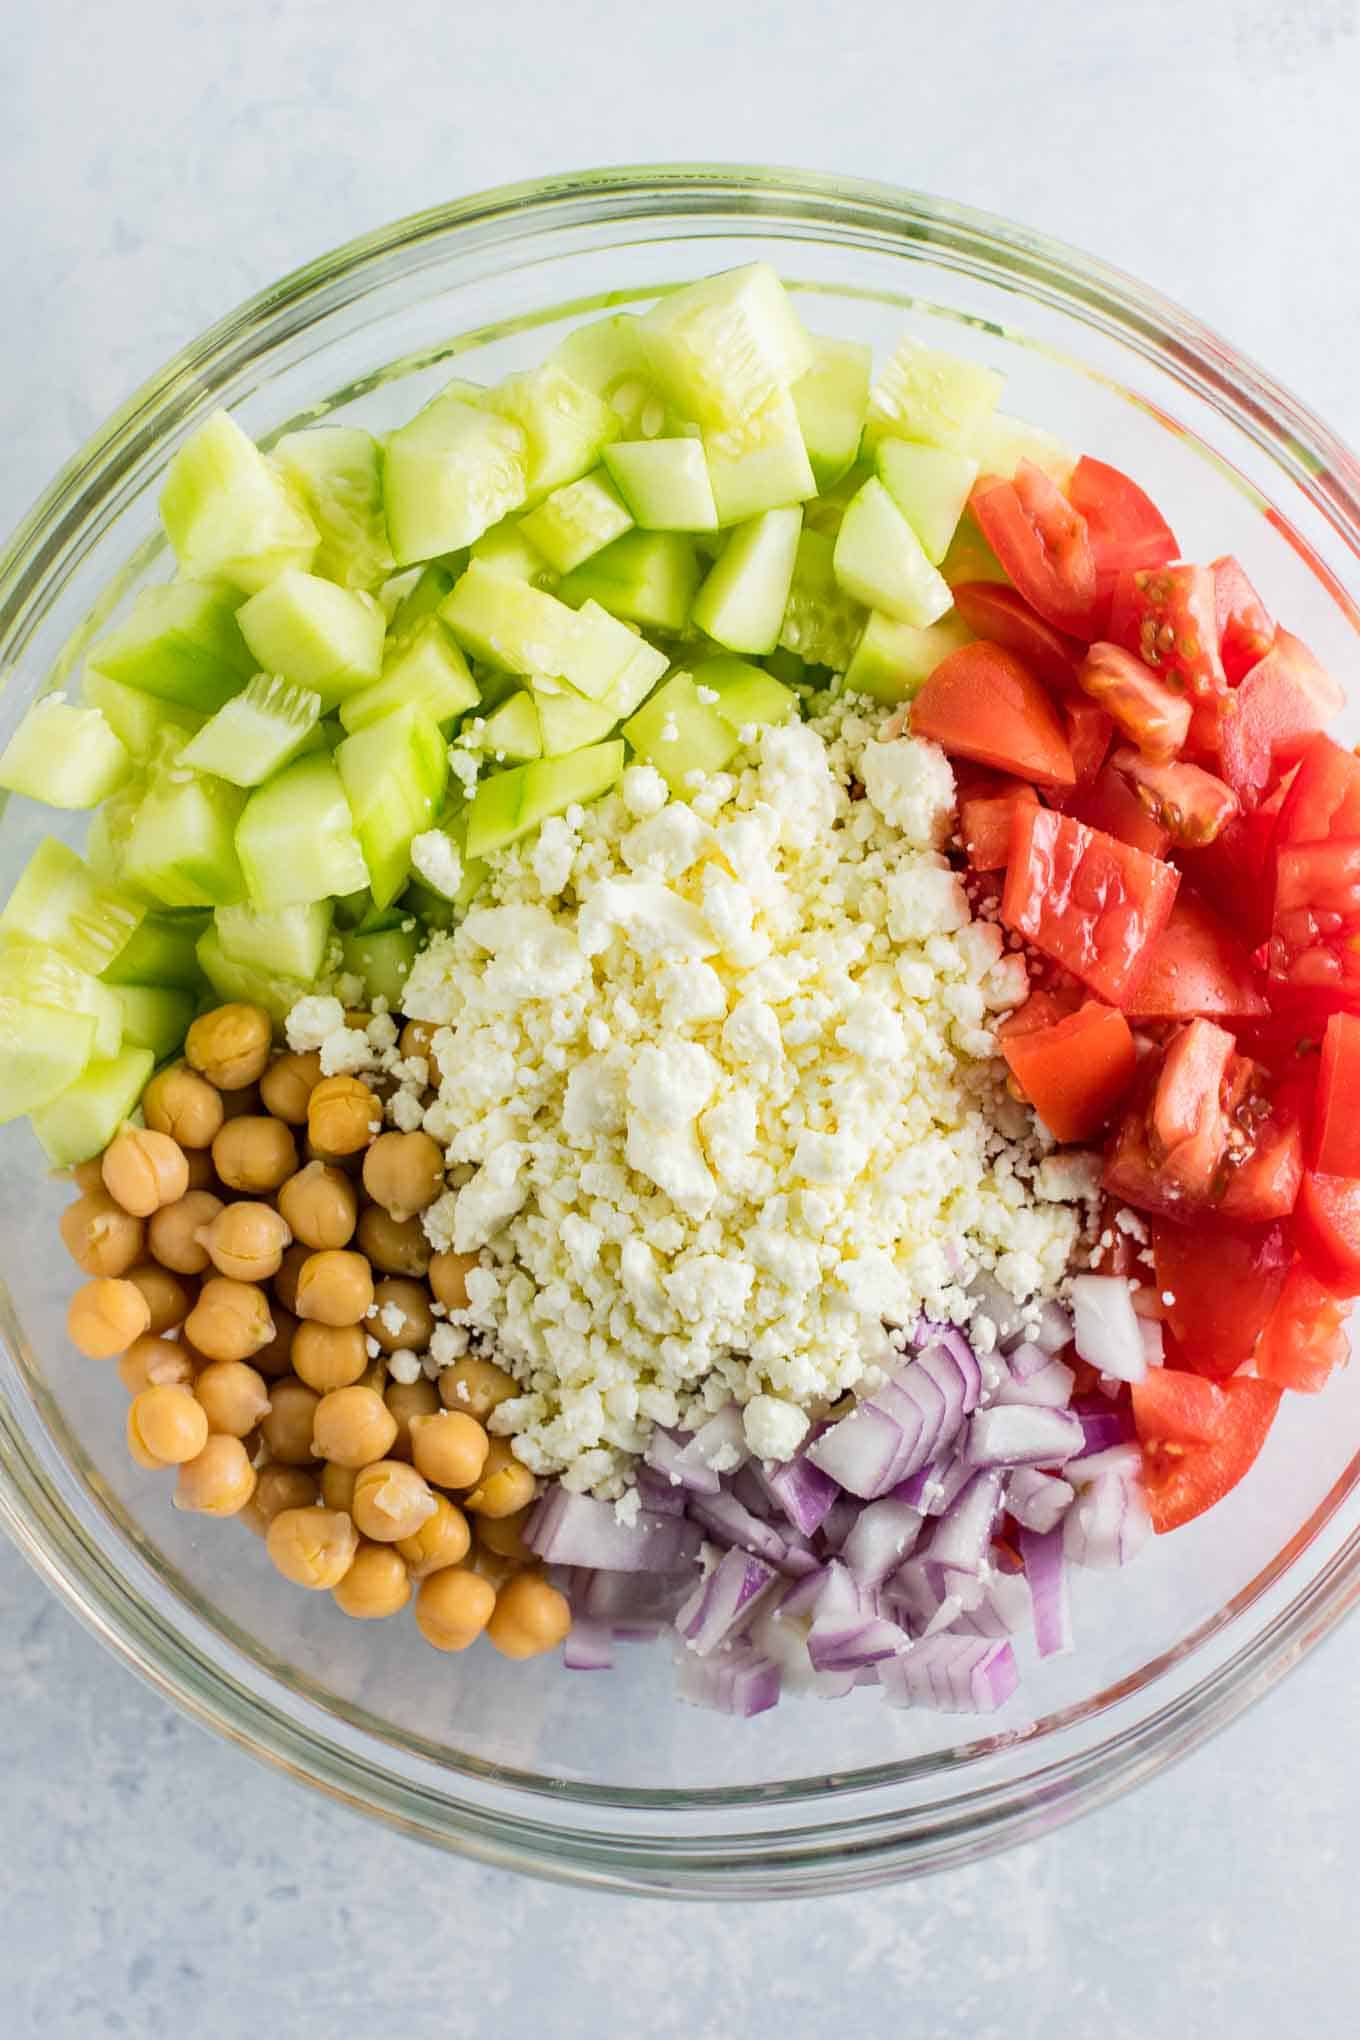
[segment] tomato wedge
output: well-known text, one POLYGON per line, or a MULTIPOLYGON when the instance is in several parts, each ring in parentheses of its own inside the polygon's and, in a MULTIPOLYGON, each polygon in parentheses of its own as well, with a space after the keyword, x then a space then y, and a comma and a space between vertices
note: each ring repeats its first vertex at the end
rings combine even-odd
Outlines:
POLYGON ((1254 1090, 1239 1112, 1239 1131, 1249 1134, 1250 1150, 1229 1147, 1227 1183, 1217 1208, 1221 1217, 1244 1223, 1264 1223, 1289 1217, 1295 1209, 1304 1173, 1304 1127, 1300 1098, 1294 1085, 1280 1083, 1270 1099, 1264 1089, 1254 1090))
POLYGON ((1347 1305, 1315 1279, 1301 1263, 1295 1263, 1265 1327, 1254 1357, 1259 1378, 1278 1387, 1304 1393, 1318 1393, 1334 1371, 1348 1363, 1350 1350, 1345 1327, 1347 1305))
POLYGON ((1240 811, 1238 797, 1219 779, 1198 766, 1179 760, 1157 762, 1126 746, 1116 752, 1110 763, 1127 779, 1140 801, 1178 848, 1202 848, 1214 841, 1240 811))
POLYGON ((1114 725, 1109 715, 1093 701, 1079 696, 1061 701, 1060 709, 1072 755, 1076 784, 1079 789, 1091 785, 1099 773, 1114 737, 1114 725))
POLYGON ((1002 1051, 1019 1087, 1047 1127, 1060 1142, 1086 1141, 1105 1125, 1134 1078, 1138 1062, 1131 1031, 1122 1013, 1091 1000, 1076 1012, 1047 1026, 1002 1040, 1002 1051))
POLYGON ((1151 946, 1169 919, 1180 877, 1173 867, 1061 814, 1035 806, 1015 809, 1010 862, 1002 904, 1002 921, 1081 980, 1106 1003, 1117 1006, 1132 992, 1151 946))
POLYGON ((1085 520, 1098 574, 1103 577, 1126 571, 1159 567, 1175 559, 1179 550, 1174 534, 1147 494, 1122 471, 1085 455, 1078 462, 1067 484, 1068 499, 1085 520))
POLYGON ((1175 757, 1185 743, 1190 728, 1191 708, 1189 700, 1121 646, 1097 641, 1091 645, 1079 673, 1079 685, 1109 715, 1119 730, 1148 758, 1165 764, 1175 757))
POLYGON ((1326 1174, 1360 1177, 1360 1018, 1337 1012, 1329 1018, 1323 1039, 1317 1082, 1312 1153, 1313 1167, 1326 1174))
POLYGON ((992 581, 963 582, 953 588, 955 604, 963 621, 977 638, 999 645, 1011 652, 1052 688, 1070 691, 1076 690, 1078 669, 1085 647, 1040 617, 1013 588, 992 581))
POLYGON ((1234 932, 1183 882, 1164 930, 1152 945, 1143 974, 1125 1008, 1131 1019, 1168 1021, 1194 1018, 1235 1019, 1263 1016, 1269 1011, 1261 974, 1234 932))
POLYGON ((1109 636, 1166 681, 1191 698, 1211 702, 1226 693, 1227 683, 1219 652, 1214 576, 1209 568, 1182 564, 1120 574, 1114 589, 1109 636))
POLYGON ((1268 971, 1273 985, 1305 993, 1339 1007, 1360 1003, 1360 838, 1291 845, 1281 850, 1277 858, 1274 909, 1268 954, 1268 971))
POLYGON ((1360 1295, 1360 1179, 1308 1171, 1304 1177, 1295 1217, 1296 1238, 1303 1258, 1312 1273, 1337 1294, 1352 1297, 1360 1295))
POLYGON ((1123 775, 1107 761, 1089 787, 1078 787, 1075 795, 1064 800, 1065 810, 1091 828, 1112 836, 1151 857, 1163 858, 1170 847, 1170 834, 1141 802, 1123 775))
POLYGON ((1152 1228, 1155 1277, 1165 1311, 1165 1324, 1175 1342, 1178 1367, 1215 1380, 1225 1379, 1251 1358, 1262 1329, 1284 1287, 1294 1254, 1284 1227, 1184 1226, 1158 1219, 1152 1228))
POLYGON ((1324 735, 1318 735, 1306 746, 1281 807, 1275 837, 1277 844, 1306 843, 1338 838, 1360 838, 1360 759, 1324 735))
POLYGON ((913 734, 934 740, 952 755, 966 758, 1023 779, 1057 787, 1072 787, 1075 778, 1069 746, 1056 712, 1043 686, 1019 659, 995 644, 975 643, 958 648, 937 665, 912 703, 910 721, 913 734))
POLYGON ((1344 705, 1344 690, 1294 635, 1280 628, 1268 653, 1249 671, 1232 698, 1232 705, 1222 724, 1221 753, 1224 777, 1247 806, 1255 806, 1281 768, 1300 759, 1314 737, 1344 705))
POLYGON ((1288 789, 1283 785, 1255 810, 1230 820, 1210 845, 1192 849, 1186 846, 1179 858, 1187 877, 1223 917, 1238 929, 1254 950, 1270 937, 1274 884, 1271 866, 1280 805, 1288 789))
POLYGON ((1211 570, 1214 578, 1215 606, 1221 658, 1227 679, 1234 685, 1269 651, 1275 635, 1275 626, 1245 572, 1234 556, 1226 555, 1214 561, 1211 570))
POLYGON ((1015 804, 1037 804, 1037 796, 1032 786, 1020 780, 996 781, 991 789, 970 794, 959 800, 960 839, 970 867, 977 871, 1001 869, 1008 861, 1015 804))
POLYGON ((1021 597, 1044 619, 1060 630, 1082 638, 1087 635, 1098 592, 1096 567, 1085 521, 1047 475, 1035 465, 1022 459, 1012 482, 985 475, 974 485, 969 505, 981 530, 1021 597))
POLYGON ((1068 979, 1059 989, 1047 988, 1035 989, 1024 1003, 1005 1018, 996 1029, 998 1038, 1003 1041, 1048 1028, 1073 1014, 1085 1001, 1081 988, 1068 979))
POLYGON ((1236 1485, 1258 1457, 1278 1410, 1281 1390, 1269 1383, 1243 1376, 1218 1384, 1177 1369, 1153 1369, 1131 1389, 1134 1420, 1143 1455, 1143 1481, 1153 1528, 1158 1534, 1170 1531, 1208 1510, 1236 1485))
POLYGON ((1148 1116, 1153 1148, 1163 1156, 1162 1175, 1183 1197, 1208 1198, 1226 1150, 1230 1127, 1223 1101, 1230 1064, 1237 1050, 1234 1036, 1209 1021, 1197 1019, 1186 1024, 1169 1041, 1148 1116))

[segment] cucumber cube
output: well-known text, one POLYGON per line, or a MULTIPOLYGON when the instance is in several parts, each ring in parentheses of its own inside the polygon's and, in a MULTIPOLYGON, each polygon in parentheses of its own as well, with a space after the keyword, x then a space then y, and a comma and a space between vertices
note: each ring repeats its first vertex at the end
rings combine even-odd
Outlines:
POLYGON ((405 706, 415 707, 445 730, 479 700, 479 692, 462 651, 438 617, 430 615, 388 653, 379 682, 346 699, 339 708, 339 722, 351 734, 405 706))
POLYGON ((701 699, 691 674, 681 672, 669 678, 625 725, 622 733, 641 758, 655 766, 675 793, 683 795, 691 789, 691 773, 706 775, 721 770, 738 750, 738 734, 716 709, 701 699))
POLYGON ((861 486, 877 472, 871 458, 855 460, 839 480, 805 507, 805 528, 812 529, 834 538, 839 531, 846 510, 861 486))
POLYGON ((379 599, 386 605, 389 590, 398 588, 402 591, 390 610, 388 630, 388 646, 397 644, 415 633, 422 622, 434 615, 452 588, 457 575, 441 562, 433 562, 396 578, 387 584, 379 599))
POLYGON ((379 680, 386 623, 380 605, 370 596, 340 588, 312 574, 291 570, 280 575, 241 607, 237 621, 261 671, 281 677, 319 696, 322 712, 328 712, 346 697, 379 680))
POLYGON ((882 484, 875 477, 863 485, 847 509, 834 548, 834 572, 844 591, 868 607, 881 609, 900 620, 921 627, 934 622, 952 606, 952 596, 946 583, 927 559, 918 538, 882 484))
POLYGON ((470 549, 470 559, 500 574, 539 586, 552 577, 548 562, 516 518, 505 518, 476 540, 470 549))
POLYGON ((357 427, 321 426, 285 435, 274 448, 274 461, 299 497, 321 536, 312 571, 346 588, 374 590, 392 570, 394 563, 387 532, 383 493, 383 451, 369 432, 357 427))
POLYGON ((696 665, 691 673, 700 702, 705 701, 705 690, 717 693, 718 699, 709 704, 730 727, 738 732, 750 725, 780 724, 794 718, 798 712, 798 698, 790 689, 762 668, 734 656, 719 656, 696 665))
POLYGON ((217 410, 171 460, 160 498, 161 518, 182 569, 191 577, 224 579, 250 594, 287 569, 309 569, 319 545, 320 533, 283 478, 224 410, 217 410))
POLYGON ((122 853, 123 878, 168 908, 191 908, 233 903, 243 897, 245 886, 234 838, 245 802, 244 793, 221 778, 198 775, 182 764, 164 766, 154 772, 133 818, 122 853))
POLYGON ((824 533, 805 529, 800 535, 794 572, 780 629, 780 645, 808 663, 825 666, 836 672, 844 671, 864 624, 864 606, 843 590, 834 570, 835 541, 824 533))
POLYGON ((195 1015, 197 1000, 192 993, 163 986, 119 986, 113 993, 121 1009, 123 1043, 129 1048, 148 1050, 158 1063, 173 1055, 180 1046, 195 1015))
POLYGON ((233 961, 224 955, 216 929, 210 925, 199 938, 197 952, 201 971, 218 999, 259 1005, 269 1014, 277 1029, 281 1029, 291 1007, 311 989, 307 983, 265 971, 253 965, 233 961))
POLYGON ((551 358, 576 382, 607 402, 630 433, 649 404, 661 409, 642 338, 642 322, 636 314, 620 313, 573 329, 558 346, 551 358))
POLYGON ((53 947, 85 971, 97 975, 110 966, 129 943, 147 911, 144 904, 129 892, 101 883, 77 853, 55 839, 47 838, 38 845, 0 912, 0 937, 24 939, 53 947))
POLYGON ((1041 468, 1061 488, 1065 488, 1078 457, 1062 442, 1046 430, 1027 421, 995 411, 980 426, 972 437, 968 449, 977 461, 980 472, 1012 480, 1021 461, 1026 460, 1041 468))
POLYGON ((984 366, 931 349, 908 335, 902 338, 871 392, 866 430, 872 443, 884 433, 966 451, 995 407, 1005 378, 984 366))
POLYGON ((675 635, 685 630, 703 570, 691 540, 678 534, 629 532, 603 549, 562 580, 557 591, 561 599, 574 605, 593 600, 615 617, 675 635))
POLYGON ((518 689, 485 720, 478 739, 479 747, 490 757, 518 762, 533 759, 543 755, 538 711, 533 695, 518 689))
POLYGON ((185 768, 215 775, 239 787, 252 787, 262 783, 298 753, 318 724, 321 706, 318 694, 261 673, 237 696, 223 706, 185 746, 179 760, 185 768))
POLYGON ((480 783, 468 812, 466 843, 469 857, 481 858, 521 836, 543 820, 576 804, 584 805, 606 793, 622 774, 626 752, 622 740, 615 739, 579 750, 566 757, 544 759, 501 772, 480 783))
POLYGON ((526 500, 527 437, 517 422, 446 392, 388 438, 384 470, 384 497, 389 535, 398 565, 416 564, 465 547, 526 500))
POLYGON ((103 1151, 137 1107, 142 1093, 155 1067, 155 1058, 149 1049, 127 1046, 111 1058, 91 1061, 67 1087, 32 1113, 32 1128, 53 1167, 72 1167, 103 1151))
POLYGON ((49 946, 9 940, 0 946, 0 996, 25 1005, 87 1016, 95 1027, 89 1050, 90 1057, 107 1057, 117 1052, 122 1040, 122 1015, 116 993, 111 987, 84 971, 49 946))
POLYGON ((419 931, 414 927, 396 924, 387 928, 346 932, 342 939, 343 968, 363 980, 366 999, 370 1004, 380 998, 386 1000, 389 1010, 400 1011, 405 984, 420 944, 419 931))
POLYGON ((791 389, 792 396, 818 492, 826 491, 847 472, 856 459, 867 412, 872 366, 872 350, 865 344, 814 335, 808 337, 813 353, 812 365, 791 389))
POLYGON ((676 411, 708 430, 727 431, 740 426, 801 377, 813 363, 812 348, 775 271, 766 263, 754 263, 683 287, 666 296, 641 320, 641 337, 655 379, 676 411))
POLYGON ((128 617, 92 647, 88 663, 102 674, 160 700, 206 714, 213 713, 249 679, 257 667, 236 623, 239 593, 218 583, 186 580, 141 591, 128 617))
POLYGON ((542 755, 550 758, 567 754, 598 742, 608 736, 624 713, 611 697, 602 702, 593 702, 565 687, 557 693, 537 692, 536 697, 542 755))
POLYGON ((972 641, 972 635, 953 609, 939 621, 921 629, 872 610, 845 674, 845 691, 868 696, 887 705, 912 699, 937 665, 951 652, 972 641))
POLYGON ((82 699, 90 708, 97 708, 134 761, 144 762, 152 755, 163 730, 189 736, 202 726, 204 717, 196 711, 166 703, 87 664, 82 681, 82 699))
POLYGON ((526 500, 533 505, 559 487, 586 474, 596 464, 605 445, 620 434, 620 421, 610 405, 574 379, 559 361, 549 360, 532 370, 511 375, 485 394, 486 407, 522 428, 526 445, 526 500))
POLYGON ((55 694, 40 699, 28 709, 0 756, 0 786, 61 809, 76 810, 92 808, 111 795, 129 776, 132 768, 129 754, 98 708, 74 706, 55 694))
POLYGON ((703 445, 698 440, 686 438, 620 441, 605 449, 604 462, 636 525, 646 530, 701 531, 717 529, 719 519, 703 445))
POLYGON ((406 886, 410 871, 411 838, 429 828, 442 808, 449 770, 447 745, 437 725, 414 708, 406 708, 347 737, 335 752, 335 763, 346 795, 368 873, 375 906, 385 909, 406 886))
POLYGON ((344 788, 333 760, 322 753, 303 757, 250 794, 237 826, 236 845, 251 905, 263 911, 355 893, 368 885, 369 876, 344 788))
POLYGON ((634 521, 607 473, 597 470, 552 492, 536 509, 522 518, 521 530, 557 574, 567 574, 631 528, 634 521))
POLYGON ((733 651, 760 654, 775 649, 793 576, 803 512, 795 507, 766 512, 732 531, 722 553, 705 580, 693 603, 693 622, 713 639, 733 651))
POLYGON ((103 981, 111 985, 161 985, 196 992, 202 985, 195 944, 206 922, 201 912, 176 914, 147 914, 116 960, 103 972, 103 981))
POLYGON ((928 561, 937 567, 948 551, 978 473, 978 462, 969 455, 894 438, 883 438, 877 448, 877 466, 880 479, 917 536, 928 561))
POLYGON ((76 1081, 91 1059, 95 1024, 89 1015, 32 1005, 0 993, 0 1122, 6 1122, 44 1107, 76 1081))
POLYGON ((719 522, 724 526, 741 523, 767 510, 788 507, 815 495, 817 488, 792 396, 781 390, 739 427, 706 433, 704 443, 719 522))
POLYGON ((540 674, 563 679, 593 699, 602 698, 620 677, 638 649, 636 636, 592 601, 586 600, 578 614, 553 595, 497 574, 474 559, 439 612, 457 638, 471 653, 507 670, 526 676, 540 674))
POLYGON ((263 912, 247 906, 218 907, 213 916, 217 939, 225 959, 270 973, 309 982, 320 976, 333 922, 333 904, 327 899, 263 912))

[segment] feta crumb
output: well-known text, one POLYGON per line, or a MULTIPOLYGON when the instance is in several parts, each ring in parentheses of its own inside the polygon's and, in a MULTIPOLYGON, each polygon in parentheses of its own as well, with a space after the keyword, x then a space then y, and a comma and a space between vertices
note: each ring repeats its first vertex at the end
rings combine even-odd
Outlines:
POLYGON ((417 1355, 409 1349, 401 1348, 388 1355, 387 1372, 392 1380, 402 1385, 411 1385, 423 1377, 423 1367, 417 1355))
POLYGON ((450 901, 456 897, 463 880, 463 863, 457 845, 443 829, 433 829, 414 836, 410 848, 411 863, 416 875, 433 890, 450 901))
POLYGON ((344 1027, 344 1010, 338 997, 318 994, 302 997, 289 1011, 285 1026, 286 1037, 290 1049, 298 1053, 320 1050, 328 1037, 344 1027))
POLYGON ((743 1428, 747 1444, 755 1455, 763 1460, 781 1462, 789 1460, 797 1450, 810 1426, 806 1413, 791 1402, 762 1393, 748 1402, 743 1411, 743 1428))

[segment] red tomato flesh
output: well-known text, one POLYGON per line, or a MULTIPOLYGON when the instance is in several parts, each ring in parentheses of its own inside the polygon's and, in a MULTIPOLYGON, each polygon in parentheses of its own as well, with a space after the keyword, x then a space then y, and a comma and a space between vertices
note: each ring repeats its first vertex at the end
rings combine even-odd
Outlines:
POLYGON ((1147 494, 1123 472, 1088 456, 1082 456, 1069 479, 1067 489, 1068 499, 1085 520, 1098 575, 1111 576, 1123 571, 1158 567, 1175 559, 1179 550, 1174 534, 1147 494))
POLYGON ((913 734, 936 741, 949 753, 1043 785, 1071 788, 1075 778, 1069 745, 1055 710, 1043 686, 1014 655, 993 644, 974 643, 952 652, 935 668, 911 705, 910 721, 913 734))
POLYGON ((1246 574, 1234 556, 1225 555, 1211 563, 1214 582, 1216 618, 1222 663, 1229 683, 1236 684, 1269 650, 1275 634, 1275 626, 1246 574))
POLYGON ((1180 760, 1159 763, 1126 746, 1114 753, 1111 763, 1129 782, 1140 801, 1178 848, 1203 848, 1215 840, 1240 811, 1239 799, 1220 779, 1197 766, 1180 760))
POLYGON ((1001 1049, 1018 1085, 1050 1131, 1062 1142, 1087 1141, 1107 1123, 1135 1076, 1137 1060, 1132 1034, 1124 1015, 1111 1008, 1090 1000, 1076 1012, 1048 1026, 1020 1033, 1003 1041, 1001 1049))
POLYGON ((1008 861, 1014 809, 1017 804, 1037 804, 1037 796, 1032 786, 1020 781, 996 782, 995 790, 971 794, 959 801, 960 837, 970 868, 979 871, 1002 869, 1008 861))
POLYGON ((1141 802, 1123 775, 1107 761, 1089 787, 1079 787, 1074 796, 1063 800, 1064 809, 1089 827, 1112 836, 1151 857, 1163 858, 1170 847, 1170 834, 1141 802))
POLYGON ((1255 1355, 1256 1374, 1264 1381, 1296 1392, 1315 1393, 1322 1389, 1332 1373, 1349 1362, 1349 1341, 1345 1330, 1346 1304, 1315 1279, 1301 1263, 1295 1263, 1262 1333, 1255 1355))
POLYGON ((1310 1171, 1305 1173, 1295 1216, 1296 1239, 1303 1258, 1311 1272, 1334 1293, 1350 1297, 1360 1295, 1360 1179, 1310 1171))
POLYGON ((1193 699, 1212 701, 1226 692, 1227 684, 1219 652, 1214 577, 1209 568, 1182 564, 1120 574, 1116 584, 1111 611, 1110 636, 1164 681, 1193 699))
POLYGON ((1277 859, 1274 907, 1267 967, 1273 985, 1309 994, 1339 1007, 1360 1003, 1360 838, 1293 845, 1282 849, 1277 859))
POLYGON ((1360 839, 1360 760, 1324 735, 1318 735, 1306 746, 1281 807, 1275 837, 1276 844, 1306 843, 1339 838, 1360 839))
POLYGON ((977 638, 1002 646, 1018 658, 1052 688, 1069 691, 1076 689, 1078 669, 1085 647, 1041 618, 1012 587, 987 581, 961 583, 953 589, 956 607, 965 624, 977 638))
MULTIPOLYGON (((1277 1093, 1266 1118, 1251 1125, 1251 1150, 1231 1168, 1217 1209, 1222 1217, 1244 1223, 1264 1223, 1289 1217, 1295 1209, 1304 1174, 1304 1137, 1302 1120, 1295 1102, 1287 1095, 1277 1093)), ((1231 1166, 1237 1152, 1230 1145, 1227 1160, 1231 1166)))
POLYGON ((1123 735, 1151 760, 1166 763, 1175 757, 1184 745, 1190 729, 1191 707, 1189 700, 1119 645, 1101 642, 1091 645, 1078 675, 1082 690, 1109 715, 1123 735))
POLYGON ((1251 1358, 1263 1327, 1282 1291, 1294 1255, 1282 1224, 1249 1228, 1185 1226, 1155 1219, 1152 1230, 1155 1277, 1165 1311, 1165 1323, 1175 1342, 1180 1367, 1215 1380, 1225 1379, 1251 1358))
POLYGON ((1071 972, 1107 1003, 1118 1007, 1133 990, 1149 950, 1169 919, 1180 877, 1173 867, 1061 814, 1038 807, 1016 807, 1001 920, 1071 972))
POLYGON ((1360 1177, 1360 1017, 1338 1012, 1329 1018, 1324 1035, 1317 1082, 1313 1136, 1313 1167, 1328 1175, 1360 1177))
POLYGON ((1255 806, 1281 769, 1301 758, 1312 740, 1344 705, 1344 691, 1299 639, 1280 628, 1268 653, 1250 670, 1235 693, 1222 725, 1221 754, 1224 776, 1246 806, 1255 806))
POLYGON ((1062 700, 1060 709, 1072 756, 1077 789, 1088 787, 1094 782, 1104 763, 1115 734, 1112 719, 1093 700, 1077 697, 1062 700))
POLYGON ((1166 1367, 1150 1370, 1144 1381, 1133 1384, 1131 1393, 1135 1424, 1143 1455, 1143 1482, 1154 1531, 1165 1534, 1212 1507, 1238 1483, 1259 1455, 1279 1406, 1280 1390, 1271 1384, 1244 1376, 1219 1384, 1166 1367))
POLYGON ((1152 945, 1144 972, 1125 1008, 1132 1020, 1177 1020, 1194 1018, 1235 1019, 1263 1016, 1269 1011, 1261 974, 1235 933, 1183 882, 1164 930, 1152 945))
POLYGON ((1058 629, 1079 637, 1087 636, 1097 596, 1097 571, 1085 520, 1044 472, 1028 461, 1021 461, 1013 482, 986 475, 975 484, 969 503, 978 525, 1020 596, 1043 618, 1058 629))

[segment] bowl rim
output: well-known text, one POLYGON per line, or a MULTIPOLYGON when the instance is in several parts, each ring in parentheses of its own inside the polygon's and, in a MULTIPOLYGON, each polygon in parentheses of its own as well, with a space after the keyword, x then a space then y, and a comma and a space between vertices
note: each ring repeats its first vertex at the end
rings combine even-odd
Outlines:
MULTIPOLYGON (((1360 557, 1360 462, 1314 413, 1192 315, 1118 268, 1029 229, 968 207, 881 183, 744 164, 635 164, 574 171, 501 186, 413 214, 351 240, 287 274, 217 321, 146 380, 62 468, 0 551, 0 622, 20 619, 57 559, 119 479, 200 413, 209 394, 263 344, 276 347, 365 293, 390 257, 432 260, 456 237, 496 245, 554 227, 696 214, 737 223, 796 213, 801 225, 891 237, 945 267, 1011 281, 1029 299, 1077 317, 1174 371, 1184 386, 1230 416, 1320 512, 1354 557, 1360 557)), ((205 1678, 183 1640, 145 1610, 126 1581, 91 1552, 30 1461, 17 1423, 0 1394, 0 1522, 53 1589, 126 1664, 184 1711, 296 1778, 424 1839, 488 1862, 575 1882, 692 1897, 832 1890, 913 1874, 1007 1845, 1099 1804, 1192 1749, 1262 1694, 1360 1599, 1360 1530, 1260 1633, 1132 1729, 1062 1764, 1060 1781, 1045 1766, 998 1786, 962 1791, 927 1809, 878 1809, 821 1826, 702 1835, 603 1834, 421 1788, 338 1741, 312 1731, 212 1667, 205 1678)), ((768 1806, 773 1787, 733 1794, 661 1795, 682 1811, 687 1800, 768 1806)), ((1359 629, 1360 614, 1336 575, 1311 553, 1308 561, 1359 629)), ((906 1763, 848 1775, 826 1795, 841 1805, 858 1780, 907 1771, 906 1763)), ((590 1803, 642 1803, 655 1810, 657 1794, 607 1793, 590 1803)))

